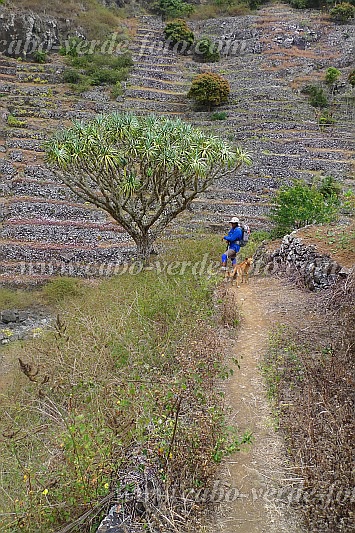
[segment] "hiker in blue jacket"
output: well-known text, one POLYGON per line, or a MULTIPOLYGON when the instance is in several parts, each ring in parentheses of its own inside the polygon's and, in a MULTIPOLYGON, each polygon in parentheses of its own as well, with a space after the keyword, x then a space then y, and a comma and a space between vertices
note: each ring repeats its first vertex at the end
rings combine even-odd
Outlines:
POLYGON ((227 235, 223 237, 223 240, 227 241, 228 247, 226 251, 222 256, 222 270, 227 270, 227 263, 229 257, 232 261, 232 265, 236 265, 236 255, 240 249, 240 242, 243 238, 243 234, 242 230, 239 226, 239 219, 236 217, 231 217, 233 218, 229 221, 232 227, 227 235))

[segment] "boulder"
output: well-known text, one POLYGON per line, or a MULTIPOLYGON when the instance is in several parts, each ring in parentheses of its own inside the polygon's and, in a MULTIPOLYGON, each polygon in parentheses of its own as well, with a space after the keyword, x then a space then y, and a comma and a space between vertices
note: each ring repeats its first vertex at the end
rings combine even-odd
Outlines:
POLYGON ((18 322, 19 316, 18 312, 15 310, 4 310, 1 312, 0 319, 1 317, 1 322, 5 324, 14 323, 18 322))

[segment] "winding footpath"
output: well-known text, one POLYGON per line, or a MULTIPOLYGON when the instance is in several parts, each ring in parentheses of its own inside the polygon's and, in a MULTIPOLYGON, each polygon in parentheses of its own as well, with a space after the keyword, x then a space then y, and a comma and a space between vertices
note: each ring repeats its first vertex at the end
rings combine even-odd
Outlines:
POLYGON ((248 448, 229 457, 223 463, 217 479, 220 493, 224 495, 208 528, 208 533, 278 533, 282 532, 303 533, 300 518, 288 502, 291 497, 295 499, 302 480, 295 475, 292 466, 287 463, 283 438, 276 430, 260 369, 261 358, 268 348, 270 331, 278 323, 286 324, 291 320, 297 322, 302 329, 312 318, 307 310, 312 307, 307 304, 315 295, 299 290, 275 278, 267 277, 251 278, 249 285, 227 288, 228 302, 234 300, 242 312, 241 326, 235 340, 228 340, 229 345, 227 363, 231 367, 235 367, 233 360, 238 359, 240 366, 226 383, 224 389, 230 424, 238 427, 239 435, 249 430, 253 435, 253 442, 248 448))

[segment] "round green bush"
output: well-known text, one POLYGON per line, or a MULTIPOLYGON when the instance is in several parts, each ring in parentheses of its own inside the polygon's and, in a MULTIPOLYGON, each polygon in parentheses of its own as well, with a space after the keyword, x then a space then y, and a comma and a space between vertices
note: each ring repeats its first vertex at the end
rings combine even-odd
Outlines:
POLYGON ((167 24, 164 30, 165 37, 172 45, 176 45, 178 43, 187 43, 187 45, 191 45, 194 41, 194 35, 192 31, 188 26, 186 22, 182 19, 177 19, 167 24))
POLYGON ((348 2, 342 2, 330 10, 330 16, 335 20, 341 22, 345 22, 355 16, 355 7, 348 2))
POLYGON ((228 100, 230 92, 230 86, 228 81, 220 75, 208 72, 199 75, 194 78, 190 89, 187 96, 193 99, 197 103, 201 105, 211 107, 220 105, 228 100))

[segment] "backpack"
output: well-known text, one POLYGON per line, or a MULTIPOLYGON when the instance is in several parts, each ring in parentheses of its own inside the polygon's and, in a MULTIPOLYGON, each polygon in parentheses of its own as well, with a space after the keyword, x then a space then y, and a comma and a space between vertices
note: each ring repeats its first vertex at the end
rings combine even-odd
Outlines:
POLYGON ((239 242, 239 246, 242 247, 248 244, 250 233, 250 228, 248 225, 245 224, 240 226, 241 230, 242 228, 242 234, 243 234, 242 238, 239 242))

